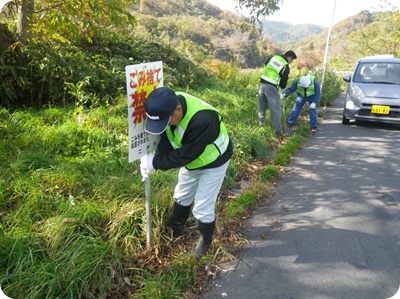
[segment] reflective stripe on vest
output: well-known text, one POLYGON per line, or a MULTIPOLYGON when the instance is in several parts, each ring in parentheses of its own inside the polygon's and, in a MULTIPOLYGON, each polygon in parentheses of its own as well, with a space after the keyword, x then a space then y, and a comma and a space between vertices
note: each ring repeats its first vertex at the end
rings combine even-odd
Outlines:
POLYGON ((309 97, 315 94, 315 86, 314 82, 315 80, 315 76, 310 76, 311 83, 309 87, 305 88, 300 86, 301 79, 304 77, 299 78, 297 86, 297 92, 300 96, 304 98, 309 97))
POLYGON ((278 86, 281 78, 279 74, 281 71, 288 63, 284 58, 278 55, 274 55, 269 61, 265 67, 261 76, 262 79, 275 85, 278 86))
POLYGON ((186 168, 190 170, 199 168, 207 165, 215 161, 220 156, 226 152, 229 144, 229 137, 226 129, 222 121, 222 117, 216 109, 207 103, 191 95, 181 92, 176 92, 177 95, 181 95, 185 97, 187 104, 187 110, 185 115, 175 129, 173 134, 169 125, 166 130, 167 136, 173 148, 176 149, 182 147, 182 140, 188 125, 193 116, 198 112, 202 110, 211 110, 217 112, 220 122, 220 133, 213 143, 207 145, 205 149, 201 155, 186 165, 186 168))

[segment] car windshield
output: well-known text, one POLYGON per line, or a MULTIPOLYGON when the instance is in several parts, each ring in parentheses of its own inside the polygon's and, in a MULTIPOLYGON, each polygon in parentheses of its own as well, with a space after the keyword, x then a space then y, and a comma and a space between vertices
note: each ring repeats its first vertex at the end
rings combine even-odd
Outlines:
POLYGON ((359 83, 370 83, 393 84, 400 84, 400 63, 395 63, 375 62, 371 63, 371 62, 358 63, 358 65, 355 71, 354 78, 354 82, 359 83))

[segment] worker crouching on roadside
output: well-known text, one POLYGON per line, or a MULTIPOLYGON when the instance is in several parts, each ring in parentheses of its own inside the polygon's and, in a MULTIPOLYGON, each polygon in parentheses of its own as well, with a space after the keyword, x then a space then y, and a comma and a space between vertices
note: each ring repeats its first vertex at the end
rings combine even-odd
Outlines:
POLYGON ((320 86, 319 82, 315 76, 310 75, 306 75, 294 80, 291 86, 282 93, 285 98, 293 93, 298 93, 293 107, 289 116, 288 121, 289 128, 293 128, 306 102, 310 103, 309 104, 310 122, 310 128, 312 133, 318 132, 318 106, 321 94, 320 91, 320 86))
POLYGON ((215 108, 203 101, 191 95, 181 92, 175 92, 171 89, 161 86, 150 93, 144 104, 147 116, 145 127, 145 131, 151 134, 162 135, 155 155, 151 154, 146 155, 141 158, 141 174, 145 178, 156 170, 168 170, 174 168, 180 168, 177 184, 174 191, 174 206, 169 226, 173 229, 174 238, 185 233, 186 222, 190 214, 191 208, 194 218, 198 220, 198 228, 200 232, 200 237, 193 252, 197 258, 203 256, 211 246, 215 228, 215 209, 217 197, 220 191, 233 151, 233 147, 221 116, 215 108))

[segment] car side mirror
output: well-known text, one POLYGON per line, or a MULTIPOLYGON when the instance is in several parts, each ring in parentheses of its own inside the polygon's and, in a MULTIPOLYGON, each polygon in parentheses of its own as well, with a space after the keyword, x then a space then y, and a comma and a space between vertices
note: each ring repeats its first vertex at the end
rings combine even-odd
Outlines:
POLYGON ((344 81, 349 82, 351 81, 351 77, 349 76, 344 76, 343 79, 344 81))

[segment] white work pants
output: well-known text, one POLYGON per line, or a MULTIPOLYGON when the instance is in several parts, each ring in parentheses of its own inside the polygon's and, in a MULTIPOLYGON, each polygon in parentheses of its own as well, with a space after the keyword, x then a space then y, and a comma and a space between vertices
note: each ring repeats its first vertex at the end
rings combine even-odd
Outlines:
POLYGON ((194 203, 192 211, 194 217, 203 223, 212 223, 215 219, 215 204, 225 176, 229 163, 229 161, 220 167, 208 169, 188 170, 184 167, 180 169, 178 177, 178 183, 175 188, 174 199, 177 203, 183 206, 190 206, 194 203))

